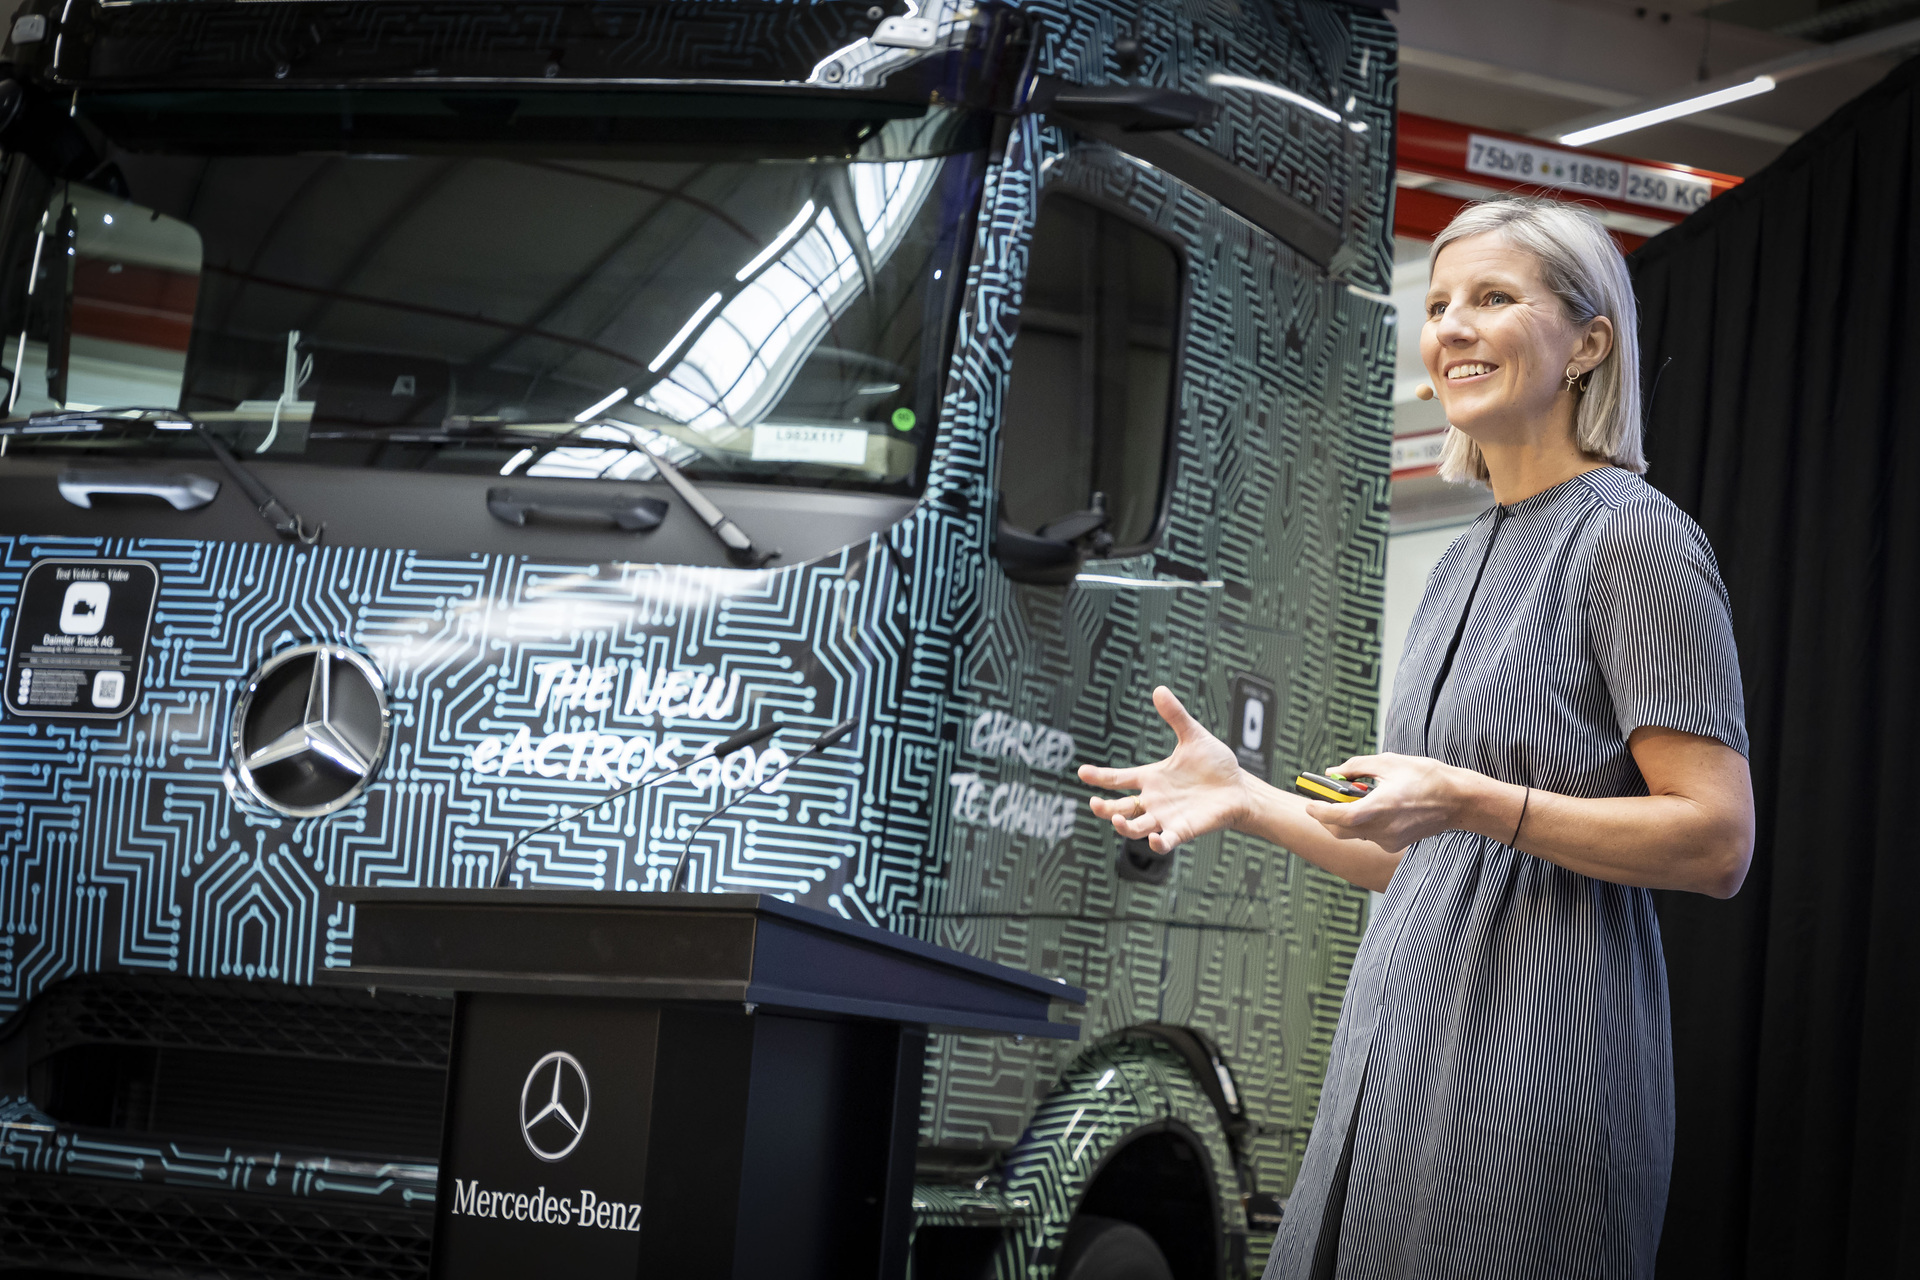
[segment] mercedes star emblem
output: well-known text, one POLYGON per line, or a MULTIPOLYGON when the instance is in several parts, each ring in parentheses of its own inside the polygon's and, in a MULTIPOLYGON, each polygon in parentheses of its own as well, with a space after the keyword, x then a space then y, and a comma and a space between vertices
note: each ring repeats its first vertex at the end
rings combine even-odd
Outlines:
POLYGON ((523 1085, 520 1104, 520 1130, 529 1150, 541 1161, 556 1162, 570 1155, 585 1134, 590 1107, 590 1090, 583 1066, 570 1054, 556 1050, 545 1055, 530 1070, 523 1085))
POLYGON ((338 810, 356 799, 373 780, 389 739, 389 713, 385 683, 368 658, 339 644, 305 644, 275 654, 248 680, 235 709, 231 739, 234 771, 249 795, 279 813, 297 817, 316 817, 338 810))

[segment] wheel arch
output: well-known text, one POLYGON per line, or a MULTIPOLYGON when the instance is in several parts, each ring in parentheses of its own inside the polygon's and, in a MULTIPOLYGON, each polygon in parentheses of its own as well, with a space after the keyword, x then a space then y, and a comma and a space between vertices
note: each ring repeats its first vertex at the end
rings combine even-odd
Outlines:
POLYGON ((1171 1032, 1196 1033, 1162 1024, 1142 1024, 1110 1035, 1088 1049, 1061 1076, 1003 1165, 1005 1195, 1026 1214, 1006 1239, 998 1275, 1023 1280, 1051 1280, 1070 1220, 1083 1208, 1131 1222, 1150 1233, 1175 1262, 1178 1280, 1211 1280, 1244 1274, 1247 1227, 1235 1141, 1229 1138, 1228 1123, 1204 1085, 1219 1080, 1202 1076, 1191 1047, 1210 1044, 1201 1037, 1182 1046, 1171 1032), (1193 1221, 1188 1212, 1204 1196, 1205 1233, 1211 1244, 1211 1261, 1183 1262, 1192 1257, 1193 1221), (1190 1169, 1181 1168, 1183 1150, 1193 1163, 1190 1169), (1164 1201, 1176 1212, 1155 1212, 1164 1201))

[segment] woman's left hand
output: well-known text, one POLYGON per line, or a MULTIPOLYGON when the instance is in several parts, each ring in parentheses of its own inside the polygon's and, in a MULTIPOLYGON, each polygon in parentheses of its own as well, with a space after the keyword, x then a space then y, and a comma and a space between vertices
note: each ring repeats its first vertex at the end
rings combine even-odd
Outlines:
POLYGON ((1329 771, 1349 778, 1372 778, 1375 782, 1366 798, 1350 803, 1308 802, 1304 811, 1336 837, 1366 839, 1389 851, 1401 851, 1421 839, 1459 826, 1462 794, 1458 779, 1462 771, 1430 758, 1385 753, 1351 758, 1329 771))

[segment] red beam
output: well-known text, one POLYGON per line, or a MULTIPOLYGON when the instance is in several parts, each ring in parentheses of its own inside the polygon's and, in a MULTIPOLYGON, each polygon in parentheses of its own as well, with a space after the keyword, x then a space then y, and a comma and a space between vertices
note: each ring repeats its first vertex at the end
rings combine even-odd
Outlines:
POLYGON ((199 275, 139 264, 80 257, 75 262, 71 326, 76 334, 184 353, 188 349, 199 284, 199 275))
POLYGON ((182 353, 189 349, 192 327, 192 315, 159 311, 98 300, 75 297, 72 307, 72 332, 77 335, 182 353))
MULTIPOLYGON (((1419 188, 1400 186, 1395 188, 1394 225, 1393 233, 1397 236, 1420 240, 1433 240, 1470 201, 1466 199, 1419 188)), ((1610 227, 1609 232, 1620 246, 1623 253, 1630 253, 1644 243, 1647 238, 1610 227)))

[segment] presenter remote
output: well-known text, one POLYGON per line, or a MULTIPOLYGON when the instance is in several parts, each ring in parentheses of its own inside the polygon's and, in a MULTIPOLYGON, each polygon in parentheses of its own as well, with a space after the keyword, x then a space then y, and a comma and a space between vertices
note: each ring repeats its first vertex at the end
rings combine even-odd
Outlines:
POLYGON ((1370 792, 1371 784, 1363 781, 1354 781, 1313 773, 1303 773, 1295 779, 1294 785, 1296 790, 1315 799, 1338 803, 1351 803, 1362 799, 1370 792))

